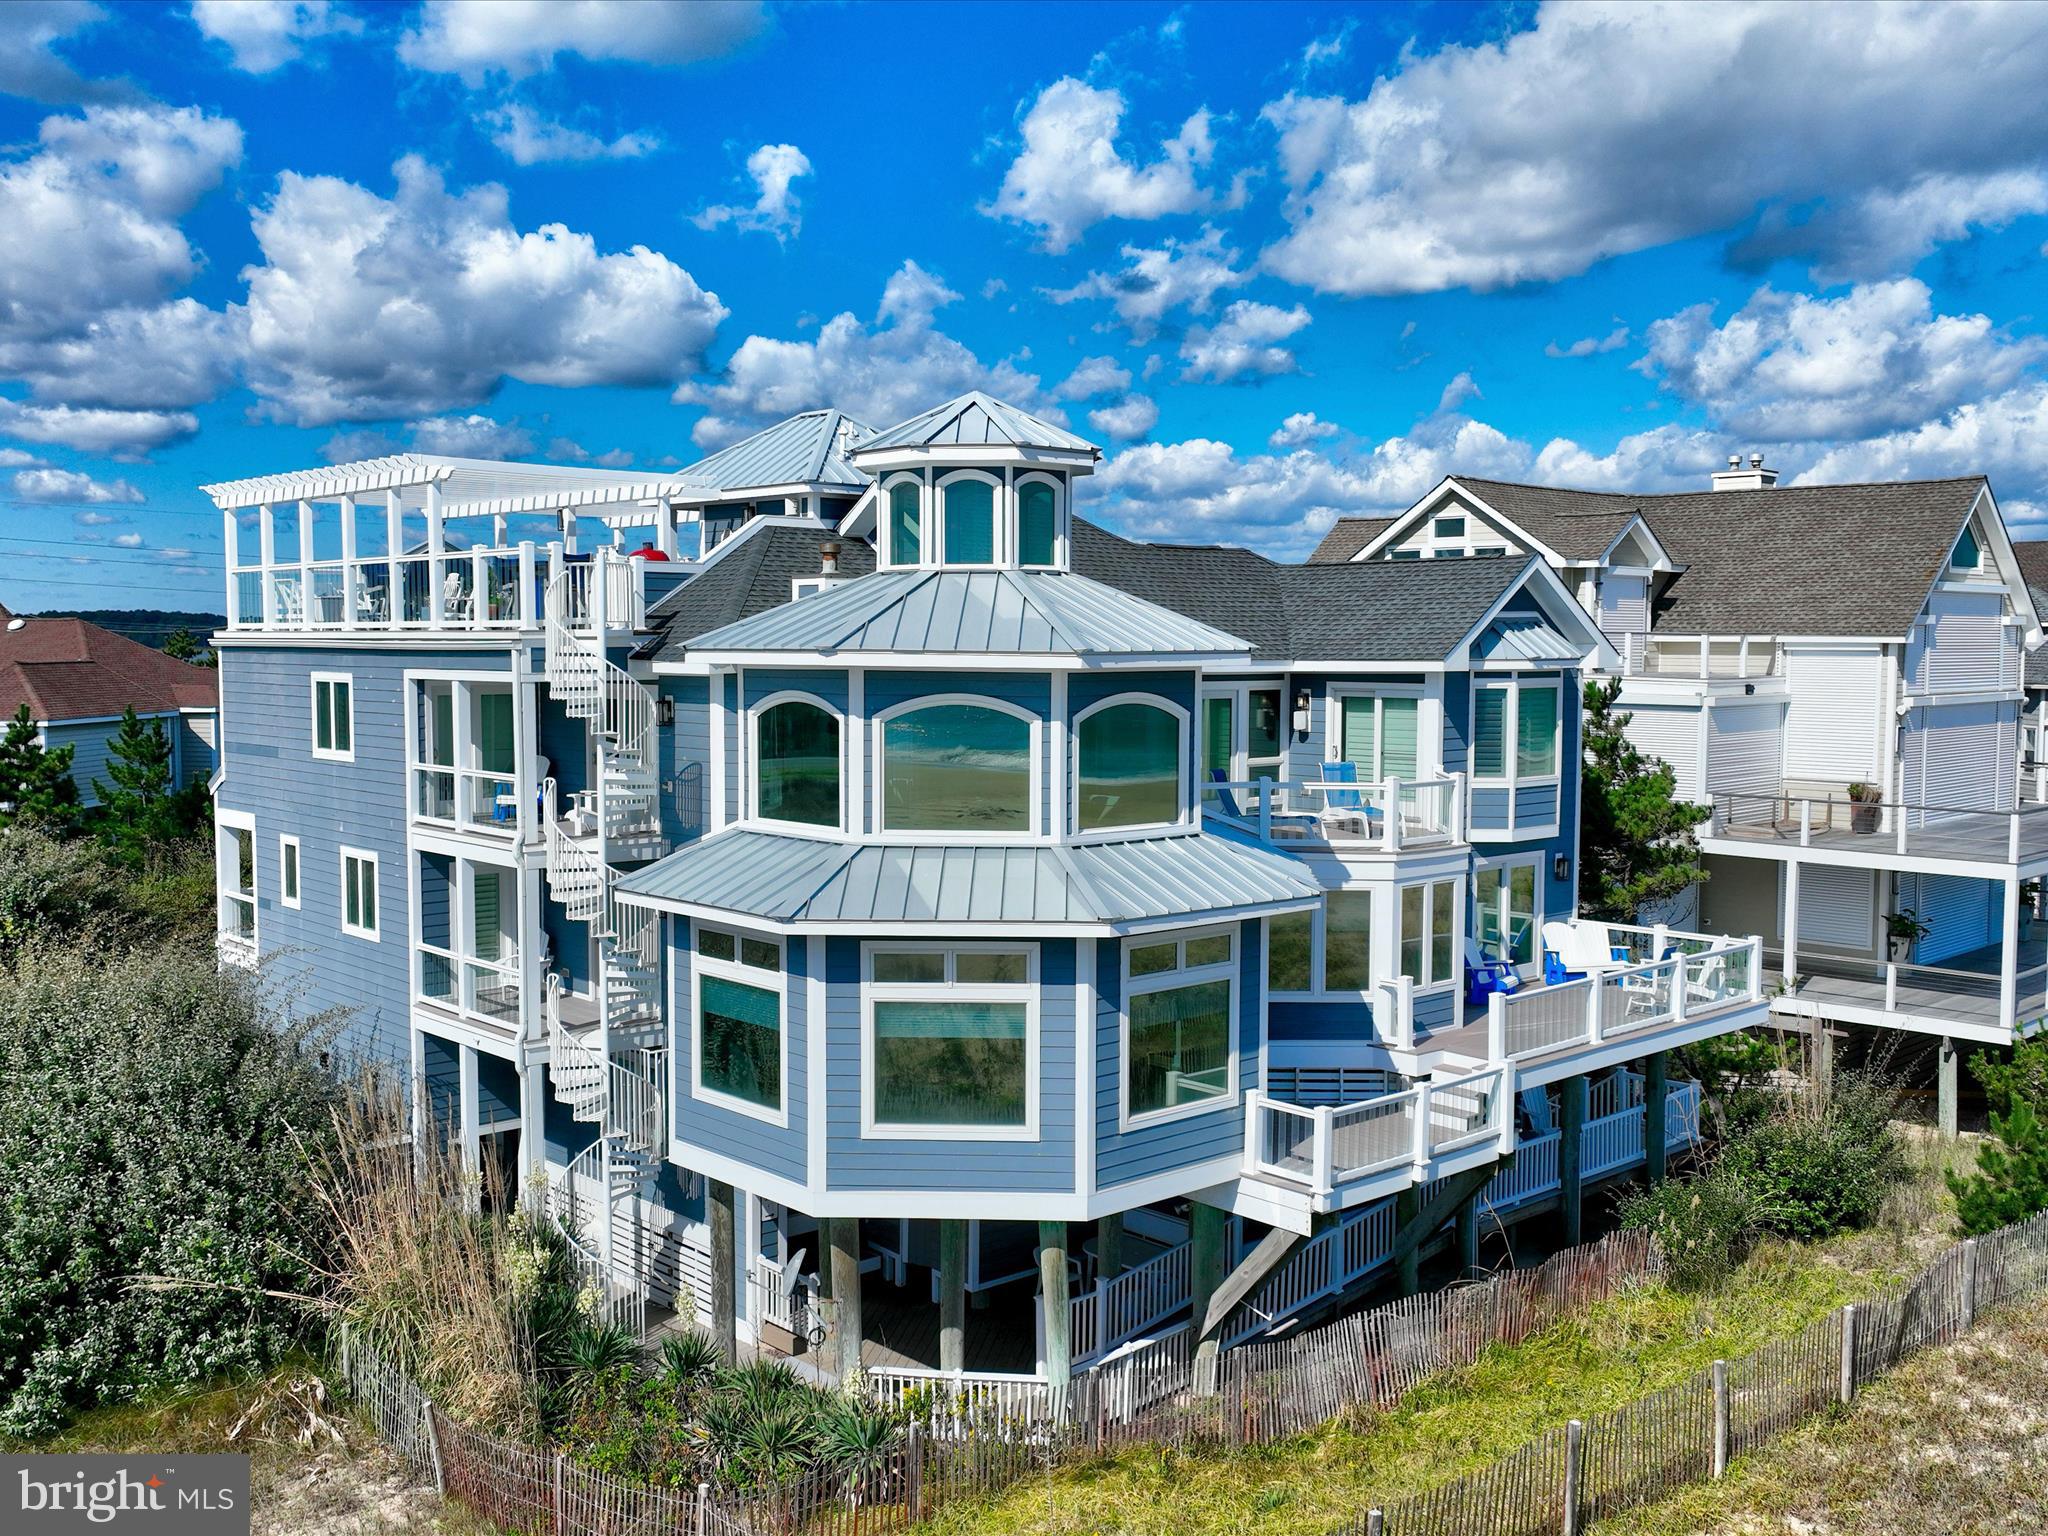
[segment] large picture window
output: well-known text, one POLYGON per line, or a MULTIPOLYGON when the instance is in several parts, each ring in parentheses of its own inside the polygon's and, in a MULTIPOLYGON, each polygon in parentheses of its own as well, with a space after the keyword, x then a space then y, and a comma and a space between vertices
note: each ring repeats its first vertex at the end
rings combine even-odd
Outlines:
POLYGON ((1036 1127, 1036 948, 989 945, 964 947, 880 947, 869 950, 866 994, 868 1039, 865 1055, 864 1128, 869 1134, 909 1136, 957 1135, 975 1139, 1029 1137, 1036 1127))
POLYGON ((779 943, 701 926, 696 935, 695 980, 695 1033, 696 1089, 698 1096, 765 1118, 780 1120, 783 1115, 784 1039, 782 1015, 781 949, 779 943))
POLYGON ((906 480, 894 484, 889 490, 889 560, 892 565, 917 565, 922 557, 921 487, 917 483, 906 480))
POLYGON ((1304 995, 1357 994, 1370 990, 1374 976, 1372 948, 1374 892, 1363 888, 1326 891, 1321 909, 1272 917, 1268 922, 1267 980, 1270 993, 1304 995))
POLYGON ((761 709, 755 720, 755 813, 760 819, 834 828, 841 826, 840 753, 840 721, 820 704, 802 699, 786 699, 761 709))
POLYGON ((1081 714, 1076 725, 1077 781, 1076 826, 1081 831, 1175 823, 1182 818, 1184 717, 1158 705, 1139 701, 1107 702, 1081 714))
POLYGON ((948 482, 943 488, 944 510, 944 562, 948 565, 993 565, 996 555, 994 486, 986 480, 962 478, 948 482))
POLYGON ((1518 680, 1482 681, 1474 690, 1473 778, 1505 782, 1553 779, 1559 774, 1560 734, 1560 688, 1557 682, 1536 683, 1518 680))
POLYGON ((1236 977, 1236 936, 1232 930, 1214 930, 1195 935, 1129 941, 1126 945, 1126 1027, 1124 1113, 1127 1124, 1194 1111, 1224 1103, 1234 1092, 1235 1064, 1232 1042, 1236 977))
POLYGON ((1042 480, 1023 481, 1017 488, 1018 562, 1025 566, 1050 566, 1055 563, 1057 539, 1056 495, 1052 485, 1042 480))
POLYGON ((1033 830, 1033 728, 1029 718, 991 705, 952 701, 914 708, 886 717, 882 723, 881 819, 884 830, 976 833, 1019 833, 1033 830))

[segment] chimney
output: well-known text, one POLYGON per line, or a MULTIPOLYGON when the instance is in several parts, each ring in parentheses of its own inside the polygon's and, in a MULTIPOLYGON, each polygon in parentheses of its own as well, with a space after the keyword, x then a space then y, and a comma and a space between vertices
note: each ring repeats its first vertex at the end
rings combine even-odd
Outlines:
POLYGON ((838 560, 842 550, 842 544, 835 540, 826 542, 820 546, 821 574, 832 575, 837 573, 838 560))
POLYGON ((1770 489, 1777 483, 1778 471, 1765 467, 1764 456, 1759 452, 1751 452, 1746 468, 1740 453, 1729 454, 1727 470, 1714 472, 1711 477, 1712 489, 1718 491, 1770 489))

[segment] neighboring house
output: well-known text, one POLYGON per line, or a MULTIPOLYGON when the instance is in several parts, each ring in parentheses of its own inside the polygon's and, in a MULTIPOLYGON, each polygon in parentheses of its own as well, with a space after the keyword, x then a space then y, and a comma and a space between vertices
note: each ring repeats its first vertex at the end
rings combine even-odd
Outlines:
MULTIPOLYGON (((2023 673, 2026 698, 2020 720, 2019 766, 2019 798, 2024 803, 2048 803, 2048 645, 2028 652, 2023 673)), ((2012 546, 2023 577, 2027 583, 2037 612, 2048 617, 2048 541, 2019 541, 2012 546)))
POLYGON ((228 719, 218 800, 222 957, 291 976, 307 1005, 351 1007, 350 1049, 410 1065, 419 1123, 512 1177, 541 1176, 612 1316, 689 1291, 716 1327, 789 1343, 822 1267, 832 1270, 842 1372, 860 1356, 878 1381, 971 1364, 1061 1377, 1189 1313, 1279 1274, 1266 1304, 1205 1332, 1211 1343, 1246 1337, 1393 1265, 1411 1280, 1420 1241, 1447 1221, 1472 1257, 1480 1212, 1580 1211, 1581 1179, 1637 1167, 1687 1140, 1695 1091, 1663 1077, 1669 1048, 1762 1021, 1761 953, 1747 938, 1575 928, 1580 675, 1618 658, 1543 560, 1289 567, 1241 550, 1129 542, 1073 515, 1095 446, 1001 402, 970 394, 878 433, 809 412, 664 480, 409 456, 209 487, 225 516, 231 621, 218 640, 228 719), (582 550, 587 525, 653 530, 657 552, 706 516, 730 524, 696 562, 582 550), (1518 996, 1474 1004, 1467 955, 1483 948, 1524 981, 1518 996), (1546 989, 1540 948, 1552 938, 1608 975, 1546 989), (537 541, 509 543, 514 519, 540 516, 537 541), (1610 938, 1647 963, 1616 971, 1610 938), (1408 1220, 1427 1187, 1445 1202, 1408 1220))
POLYGON ((179 660, 83 620, 70 617, 13 616, 0 607, 0 716, 10 722, 26 704, 45 748, 73 748, 72 774, 83 805, 96 806, 95 779, 107 782, 109 753, 126 707, 161 723, 171 746, 173 779, 181 786, 206 781, 215 766, 218 691, 216 671, 179 660))
POLYGON ((2048 938, 2033 938, 2022 887, 2048 873, 2048 819, 2023 813, 2014 796, 2029 655, 2042 641, 2040 614, 1988 483, 1981 477, 1871 485, 1779 487, 1759 458, 1716 474, 1712 491, 1666 495, 1593 493, 1452 477, 1361 542, 1332 533, 1325 546, 1348 562, 1536 552, 1569 582, 1616 649, 1631 740, 1671 764, 1680 794, 1713 808, 1701 839, 1711 877, 1697 892, 1696 922, 1710 930, 1762 934, 1789 985, 1773 1006, 1785 1016, 1901 1028, 1943 1037, 1944 1113, 1953 1113, 1954 1041, 2003 1044, 2038 1027, 2048 1010, 2048 938))

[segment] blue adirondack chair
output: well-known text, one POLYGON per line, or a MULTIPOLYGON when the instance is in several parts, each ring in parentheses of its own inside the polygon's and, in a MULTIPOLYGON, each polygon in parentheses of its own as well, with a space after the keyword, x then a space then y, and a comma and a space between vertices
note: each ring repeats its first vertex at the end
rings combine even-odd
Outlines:
POLYGON ((1464 941, 1465 962, 1467 975, 1467 1002, 1475 1006, 1483 1006, 1494 993, 1511 994, 1520 989, 1522 982, 1514 967, 1503 959, 1487 956, 1474 937, 1467 935, 1464 941))

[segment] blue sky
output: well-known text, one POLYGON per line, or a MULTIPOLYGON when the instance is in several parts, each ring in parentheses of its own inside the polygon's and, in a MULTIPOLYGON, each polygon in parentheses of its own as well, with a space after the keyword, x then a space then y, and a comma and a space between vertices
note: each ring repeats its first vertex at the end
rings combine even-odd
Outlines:
POLYGON ((0 228, 0 601, 14 608, 219 605, 220 527, 198 484, 404 448, 667 467, 799 408, 834 403, 877 426, 971 386, 1059 418, 1105 446, 1089 510, 1124 531, 1302 554, 1336 515, 1395 511, 1452 471, 1614 489, 1694 488, 1730 451, 1761 451, 1791 478, 1847 480, 1986 472, 2014 522, 2048 525, 2048 91, 2048 6, 962 5, 211 3, 101 8, 84 0, 20 0, 0 10, 0 228))

